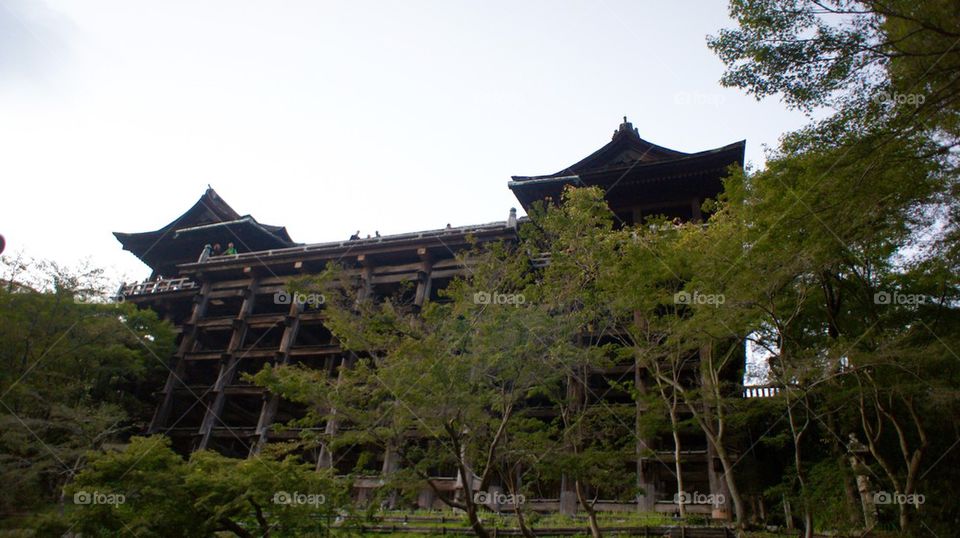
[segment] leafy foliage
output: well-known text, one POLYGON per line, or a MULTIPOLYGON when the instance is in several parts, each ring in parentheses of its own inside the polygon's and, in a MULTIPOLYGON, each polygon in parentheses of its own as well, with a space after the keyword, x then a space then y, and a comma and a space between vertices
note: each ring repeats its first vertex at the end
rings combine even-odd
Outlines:
POLYGON ((133 439, 124 450, 95 456, 90 464, 68 488, 67 493, 77 499, 122 495, 123 502, 72 504, 65 516, 65 523, 71 531, 96 536, 112 536, 129 533, 139 536, 208 536, 224 530, 238 536, 284 536, 321 535, 322 531, 348 512, 348 488, 344 483, 291 457, 281 461, 257 458, 238 460, 207 452, 196 452, 186 461, 170 449, 169 440, 161 436, 133 439))
POLYGON ((153 312, 107 301, 100 270, 73 271, 47 263, 30 263, 4 258, 6 279, 0 293, 0 476, 6 485, 0 497, 0 512, 22 513, 59 500, 62 488, 84 465, 87 451, 123 440, 144 428, 156 404, 150 392, 164 379, 165 359, 172 351, 173 327, 159 320, 153 312))

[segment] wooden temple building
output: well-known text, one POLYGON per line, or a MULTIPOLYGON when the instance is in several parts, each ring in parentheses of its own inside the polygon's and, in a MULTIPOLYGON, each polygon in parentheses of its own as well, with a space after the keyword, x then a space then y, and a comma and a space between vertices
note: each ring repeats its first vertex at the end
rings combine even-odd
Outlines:
MULTIPOLYGON (((304 308, 303 303, 278 304, 274 294, 283 291, 292 279, 322 271, 327 263, 336 262, 352 268, 374 294, 391 295, 404 283, 414 283, 414 304, 438 299, 438 291, 465 271, 453 254, 470 247, 468 235, 479 241, 517 241, 519 228, 529 221, 512 210, 505 221, 325 243, 295 243, 283 227, 262 224, 235 211, 210 188, 191 208, 165 227, 152 232, 115 234, 125 249, 133 253, 154 271, 147 282, 125 285, 121 291, 125 300, 155 311, 178 327, 178 344, 149 432, 168 434, 179 453, 209 448, 237 458, 255 454, 267 444, 298 438, 299 430, 273 428, 303 415, 301 408, 241 379, 243 373, 256 373, 266 364, 300 364, 327 371, 333 377, 356 358, 342 350, 324 323, 323 310, 304 308), (227 241, 235 243, 238 254, 214 255, 204 250, 205 245, 227 241)), ((643 140, 625 117, 610 142, 585 158, 552 175, 516 176, 507 184, 525 209, 544 198, 558 199, 564 185, 602 185, 609 204, 622 225, 638 223, 648 216, 660 215, 683 220, 707 220, 700 208, 705 199, 716 198, 731 167, 743 164, 745 141, 698 153, 682 153, 643 140)), ((624 466, 637 474, 637 483, 647 493, 638 498, 603 500, 596 509, 675 512, 672 442, 669 437, 641 441, 648 450, 624 466)), ((684 449, 684 479, 689 491, 720 494, 726 489, 713 450, 702 436, 687 439, 684 449)), ((357 462, 364 461, 370 478, 356 481, 358 494, 377 485, 377 473, 388 472, 393 459, 378 453, 361 458, 360 447, 341 452, 310 454, 320 466, 331 466, 345 473, 356 471, 357 462)), ((575 494, 560 483, 525 501, 536 511, 575 511, 575 494)), ((729 501, 720 506, 687 505, 687 510, 725 518, 730 512, 729 501)), ((458 479, 454 474, 435 478, 440 490, 456 494, 458 479)), ((417 503, 423 508, 438 508, 442 505, 426 485, 417 503)), ((593 376, 643 377, 644 373, 622 369, 593 376)), ((327 434, 336 434, 335 425, 327 424, 327 434)))

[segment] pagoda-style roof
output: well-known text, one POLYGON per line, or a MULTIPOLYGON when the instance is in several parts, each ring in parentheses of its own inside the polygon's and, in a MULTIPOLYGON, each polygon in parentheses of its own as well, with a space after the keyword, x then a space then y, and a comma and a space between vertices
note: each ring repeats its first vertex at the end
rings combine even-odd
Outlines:
POLYGON ((641 138, 637 130, 624 117, 624 121, 614 133, 611 141, 585 158, 553 174, 530 176, 513 176, 508 185, 526 210, 536 201, 548 199, 559 200, 565 185, 586 186, 599 186, 604 189, 611 207, 649 206, 681 199, 702 199, 715 197, 722 188, 721 180, 727 173, 731 165, 743 165, 746 141, 740 141, 718 148, 695 153, 687 153, 659 146, 641 138))
POLYGON ((241 215, 226 203, 212 188, 208 188, 196 203, 177 219, 155 231, 132 233, 114 232, 115 237, 120 241, 124 249, 130 251, 153 270, 155 275, 169 277, 177 274, 176 265, 197 260, 205 245, 219 243, 225 250, 228 243, 233 242, 238 251, 245 252, 291 247, 296 245, 284 227, 262 224, 249 215, 241 215))

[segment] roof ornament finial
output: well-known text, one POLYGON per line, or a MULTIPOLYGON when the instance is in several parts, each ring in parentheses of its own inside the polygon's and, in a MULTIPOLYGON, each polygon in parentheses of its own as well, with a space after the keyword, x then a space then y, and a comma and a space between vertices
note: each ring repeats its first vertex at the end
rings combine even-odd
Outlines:
POLYGON ((618 134, 626 133, 632 130, 632 124, 628 120, 628 116, 623 116, 623 123, 620 124, 617 130, 615 130, 613 138, 616 138, 618 134))

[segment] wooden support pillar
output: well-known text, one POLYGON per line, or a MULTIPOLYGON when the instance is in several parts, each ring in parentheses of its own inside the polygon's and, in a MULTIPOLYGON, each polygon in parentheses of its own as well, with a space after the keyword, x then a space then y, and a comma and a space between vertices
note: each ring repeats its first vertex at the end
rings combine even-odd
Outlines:
POLYGON ((433 489, 428 486, 426 486, 419 491, 417 499, 417 507, 421 509, 430 510, 434 509, 435 495, 433 489))
MULTIPOLYGON (((717 503, 712 506, 711 518, 722 520, 731 520, 731 497, 723 466, 718 456, 716 447, 707 436, 706 440, 707 448, 707 469, 710 493, 718 498, 722 495, 723 503, 717 503)), ((716 389, 706 370, 700 368, 703 373, 700 380, 702 391, 712 391, 716 389)), ((699 356, 700 361, 708 360, 712 357, 713 349, 711 345, 707 344, 700 347, 699 356)), ((714 410, 709 404, 703 403, 703 413, 707 422, 712 422, 714 410)))
POLYGON ((373 268, 372 261, 368 258, 366 254, 361 254, 357 256, 357 261, 362 267, 361 277, 362 281, 362 287, 357 296, 358 303, 359 302, 373 297, 373 268))
MULTIPOLYGON (((567 376, 567 385, 566 389, 570 410, 570 416, 575 416, 582 411, 582 406, 586 405, 585 399, 586 389, 586 380, 585 371, 580 371, 579 376, 572 373, 567 376)), ((561 489, 559 497, 560 507, 560 514, 571 515, 576 514, 578 507, 578 503, 574 481, 564 473, 561 477, 561 489)))
MULTIPOLYGON (((386 476, 396 472, 399 467, 399 457, 394 446, 388 446, 384 452, 384 459, 381 471, 382 475, 386 476)), ((392 510, 396 508, 399 493, 396 489, 389 492, 389 493, 385 502, 386 508, 392 510)))
POLYGON ((253 457, 259 454, 268 441, 270 427, 273 425, 275 415, 280 403, 280 397, 274 393, 265 392, 263 396, 263 402, 255 433, 256 437, 256 441, 252 443, 250 448, 249 457, 253 457))
POLYGON ((221 359, 221 365, 219 375, 212 391, 214 398, 212 404, 208 407, 199 432, 200 440, 197 449, 201 450, 208 449, 213 430, 217 422, 222 422, 220 418, 225 402, 226 395, 224 389, 234 381, 236 374, 236 366, 241 357, 237 357, 237 351, 242 346, 247 330, 246 318, 252 310, 259 282, 258 277, 253 276, 244 294, 244 298, 239 313, 233 321, 233 332, 227 349, 221 359))
POLYGON ((182 326, 182 335, 176 354, 176 364, 166 380, 162 393, 162 400, 155 413, 148 431, 151 434, 157 433, 168 427, 170 416, 173 406, 174 391, 183 384, 185 372, 185 355, 195 349, 197 333, 198 333, 197 323, 205 314, 212 286, 210 282, 204 282, 198 294, 194 296, 194 302, 190 318, 182 326))
POLYGON ((711 518, 721 520, 731 520, 731 496, 727 484, 722 464, 719 458, 716 454, 716 448, 712 442, 707 438, 707 469, 710 492, 716 499, 722 499, 723 503, 716 503, 711 506, 711 518))
MULTIPOLYGON (((280 402, 280 396, 272 393, 264 394, 264 399, 256 430, 257 441, 251 444, 250 456, 254 456, 260 452, 268 440, 270 427, 273 425, 275 416, 280 402)), ((285 328, 276 357, 276 365, 286 365, 289 361, 289 352, 297 337, 300 325, 300 317, 305 305, 295 301, 291 301, 286 320, 285 328)))
POLYGON ((415 298, 414 302, 417 307, 422 307, 423 303, 429 299, 431 293, 432 279, 431 281, 432 258, 426 248, 421 247, 416 250, 421 260, 421 267, 418 273, 418 280, 415 298))
MULTIPOLYGON (((655 459, 650 457, 655 449, 654 440, 648 437, 640 435, 643 411, 643 398, 639 397, 636 402, 635 426, 636 436, 635 454, 636 458, 636 483, 639 493, 637 499, 637 512, 655 512, 656 494, 656 483, 654 479, 654 463, 655 459)), ((645 395, 648 389, 643 371, 635 361, 634 368, 635 387, 640 395, 645 395)))
POLYGON ((384 474, 390 474, 396 471, 399 465, 399 458, 394 447, 388 447, 384 452, 384 460, 381 471, 384 474))
POLYGON ((561 489, 559 497, 559 510, 561 514, 568 515, 576 515, 578 507, 578 502, 573 481, 565 472, 561 477, 561 489))
POLYGON ((479 483, 479 479, 474 472, 467 453, 465 446, 460 446, 460 458, 464 463, 463 470, 457 470, 457 477, 454 495, 455 500, 463 502, 466 497, 475 495, 478 491, 479 483))
MULTIPOLYGON (((327 469, 333 467, 333 455, 328 443, 322 441, 317 462, 317 469, 327 469)), ((325 437, 331 437, 337 434, 338 430, 338 421, 336 417, 336 409, 330 410, 330 416, 326 423, 324 433, 325 437)), ((344 357, 338 375, 338 382, 343 379, 346 369, 353 366, 355 360, 351 358, 344 357)))
MULTIPOLYGON (((635 386, 640 396, 635 403, 635 424, 636 442, 635 446, 636 468, 636 483, 639 493, 637 497, 637 512, 654 512, 656 507, 657 490, 654 476, 655 470, 654 463, 656 459, 650 456, 654 455, 655 445, 654 439, 640 435, 642 418, 644 411, 644 396, 650 391, 647 382, 647 371, 639 364, 639 357, 635 357, 633 368, 635 386)), ((641 334, 649 334, 649 324, 640 312, 634 312, 634 322, 640 329, 641 334)))
POLYGON ((701 208, 702 201, 698 198, 693 198, 691 202, 692 218, 692 222, 703 222, 703 216, 701 208))

